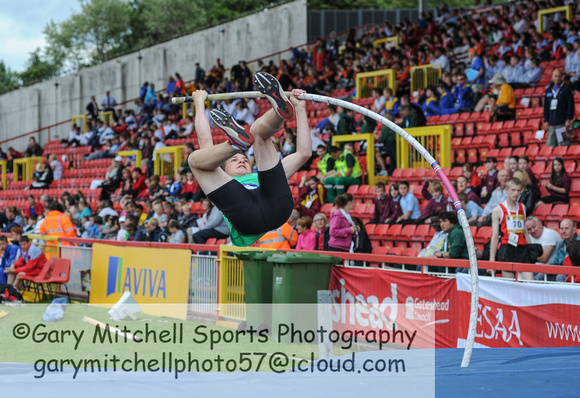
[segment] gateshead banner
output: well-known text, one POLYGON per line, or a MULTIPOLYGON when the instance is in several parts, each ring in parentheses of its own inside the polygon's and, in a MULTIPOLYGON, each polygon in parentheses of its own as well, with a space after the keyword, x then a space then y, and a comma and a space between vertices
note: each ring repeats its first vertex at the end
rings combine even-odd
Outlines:
MULTIPOLYGON (((480 347, 558 347, 580 346, 580 290, 578 286, 520 283, 491 278, 479 278, 479 309, 475 343, 480 347)), ((471 290, 470 275, 458 274, 456 279, 459 310, 459 334, 458 347, 464 346, 468 331, 471 290)))
POLYGON ((371 269, 333 267, 331 275, 330 288, 335 309, 333 316, 334 327, 346 329, 390 328, 393 324, 404 327, 411 323, 420 324, 422 328, 434 328, 435 336, 435 348, 455 348, 457 344, 458 318, 456 282, 452 279, 446 279, 420 274, 371 269), (397 308, 406 308, 403 313, 397 308))

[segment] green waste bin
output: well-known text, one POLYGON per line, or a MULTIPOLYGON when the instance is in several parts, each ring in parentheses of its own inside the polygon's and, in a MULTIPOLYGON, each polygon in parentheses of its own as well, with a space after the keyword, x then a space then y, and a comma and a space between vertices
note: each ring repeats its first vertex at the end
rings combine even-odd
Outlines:
POLYGON ((245 251, 235 253, 236 257, 243 262, 244 280, 244 292, 246 307, 246 328, 249 329, 251 325, 255 330, 260 330, 271 327, 272 321, 271 305, 272 301, 272 289, 273 267, 266 261, 269 257, 280 252, 270 251, 245 251))
POLYGON ((266 260, 273 265, 273 292, 272 303, 276 305, 272 317, 273 332, 277 341, 291 343, 281 338, 281 330, 291 329, 307 331, 316 329, 316 305, 307 306, 295 304, 316 304, 318 300, 318 290, 328 290, 331 270, 333 266, 341 262, 340 258, 332 256, 310 253, 289 252, 282 254, 274 254, 266 260))

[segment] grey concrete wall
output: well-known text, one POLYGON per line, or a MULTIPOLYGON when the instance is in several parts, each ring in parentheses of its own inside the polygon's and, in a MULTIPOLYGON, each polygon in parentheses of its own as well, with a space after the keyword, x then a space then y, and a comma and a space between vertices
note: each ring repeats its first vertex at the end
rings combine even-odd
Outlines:
MULTIPOLYGON (((156 90, 165 87, 169 75, 174 75, 177 71, 186 81, 194 79, 194 65, 197 61, 207 72, 214 65, 217 58, 221 58, 223 65, 229 67, 239 61, 261 58, 281 50, 304 44, 307 40, 307 15, 306 0, 300 0, 269 9, 234 21, 148 48, 69 75, 41 83, 0 96, 0 141, 42 128, 84 113, 91 96, 95 94, 98 104, 108 89, 119 103, 137 97, 142 83, 148 81, 155 84, 156 90)), ((71 128, 68 123, 51 130, 51 139, 67 136, 71 128)), ((27 138, 22 138, 3 145, 5 150, 9 146, 22 150, 26 147, 27 138)), ((46 130, 36 135, 43 145, 48 138, 46 130)), ((291 55, 287 53, 283 57, 287 58, 291 55)))

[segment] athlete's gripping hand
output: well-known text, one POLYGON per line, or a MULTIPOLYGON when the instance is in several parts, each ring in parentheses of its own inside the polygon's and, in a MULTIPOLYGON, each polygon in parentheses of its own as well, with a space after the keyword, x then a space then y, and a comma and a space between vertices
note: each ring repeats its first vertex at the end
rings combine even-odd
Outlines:
POLYGON ((201 103, 205 102, 208 96, 208 95, 207 91, 203 90, 196 90, 192 95, 193 98, 195 103, 201 103))
POLYGON ((306 107, 306 102, 307 101, 298 99, 299 94, 306 94, 306 91, 301 89, 293 89, 291 93, 290 100, 295 108, 301 107, 304 108, 306 107))

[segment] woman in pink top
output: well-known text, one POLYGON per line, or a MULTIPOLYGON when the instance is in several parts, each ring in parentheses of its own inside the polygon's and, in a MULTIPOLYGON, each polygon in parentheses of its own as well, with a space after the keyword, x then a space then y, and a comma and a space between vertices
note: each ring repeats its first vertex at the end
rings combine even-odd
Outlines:
POLYGON ((357 226, 353 224, 353 223, 350 213, 354 208, 353 196, 346 193, 335 198, 335 203, 337 210, 331 214, 329 248, 330 251, 336 251, 349 252, 350 250, 353 239, 353 235, 357 232, 357 226))
POLYGON ((296 249, 301 250, 315 250, 316 244, 316 233, 311 228, 313 220, 309 217, 304 217, 296 220, 296 229, 299 234, 296 249))

